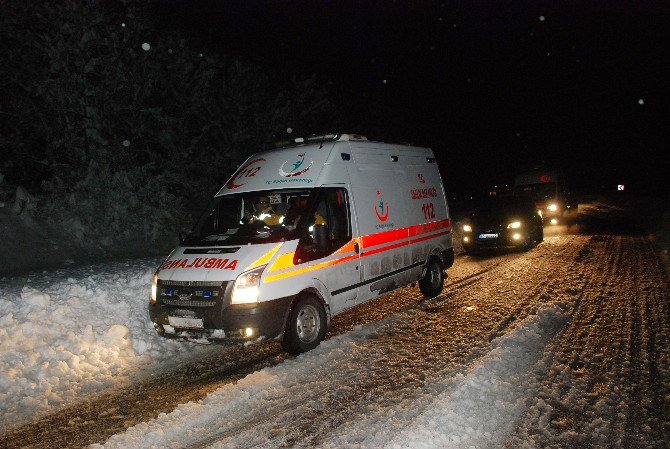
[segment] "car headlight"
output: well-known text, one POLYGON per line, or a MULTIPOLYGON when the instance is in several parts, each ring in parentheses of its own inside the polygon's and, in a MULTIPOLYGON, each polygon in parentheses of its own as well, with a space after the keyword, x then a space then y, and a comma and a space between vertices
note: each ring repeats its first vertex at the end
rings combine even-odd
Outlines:
POLYGON ((547 208, 550 211, 554 211, 554 212, 558 210, 558 205, 556 203, 552 203, 548 205, 547 208))
POLYGON ((260 282, 263 271, 267 265, 263 265, 252 270, 243 273, 238 276, 233 287, 231 302, 233 304, 243 304, 254 303, 258 301, 260 282))
POLYGON ((463 231, 466 232, 472 232, 472 228, 471 226, 466 224, 466 225, 463 226, 463 231))
POLYGON ((521 227, 521 222, 519 221, 516 221, 509 223, 507 226, 508 229, 516 229, 521 227))
POLYGON ((153 275, 151 289, 151 294, 150 298, 151 300, 151 304, 155 304, 157 300, 157 282, 158 278, 157 273, 153 275))

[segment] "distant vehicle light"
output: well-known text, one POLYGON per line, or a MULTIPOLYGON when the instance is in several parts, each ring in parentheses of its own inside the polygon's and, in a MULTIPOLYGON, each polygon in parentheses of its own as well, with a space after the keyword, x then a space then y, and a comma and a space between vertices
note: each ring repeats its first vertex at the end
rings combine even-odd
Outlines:
POLYGON ((542 211, 543 210, 539 209, 537 210, 537 214, 541 217, 543 217, 542 211))
POLYGON ((463 226, 463 231, 466 232, 472 232, 472 228, 471 226, 466 224, 466 225, 463 226))
POLYGON ((517 240, 517 241, 521 239, 521 234, 519 233, 514 233, 512 237, 514 239, 512 240, 517 240))
POLYGON ((516 229, 522 226, 520 221, 515 221, 510 223, 507 226, 508 229, 516 229))
POLYGON ((470 240, 469 237, 465 236, 464 238, 463 236, 463 241, 467 243, 470 240))
POLYGON ((550 221, 550 222, 552 225, 556 225, 558 224, 558 220, 556 218, 552 218, 550 221))
POLYGON ((548 205, 547 208, 550 211, 554 211, 554 212, 558 210, 558 205, 556 203, 552 203, 548 205))

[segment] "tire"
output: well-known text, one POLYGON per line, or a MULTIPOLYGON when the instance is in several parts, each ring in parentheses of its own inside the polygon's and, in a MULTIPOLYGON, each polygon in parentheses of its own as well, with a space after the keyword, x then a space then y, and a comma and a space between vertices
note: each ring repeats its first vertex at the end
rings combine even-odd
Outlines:
POLYGON ((326 314, 322 304, 317 298, 311 296, 304 296, 295 303, 290 313, 282 342, 283 347, 289 354, 296 355, 311 350, 318 346, 325 336, 326 330, 326 314))
POLYGON ((437 258, 432 257, 427 264, 425 274, 419 281, 419 288, 421 292, 425 297, 430 298, 434 297, 440 294, 442 290, 444 282, 444 273, 441 265, 437 258))

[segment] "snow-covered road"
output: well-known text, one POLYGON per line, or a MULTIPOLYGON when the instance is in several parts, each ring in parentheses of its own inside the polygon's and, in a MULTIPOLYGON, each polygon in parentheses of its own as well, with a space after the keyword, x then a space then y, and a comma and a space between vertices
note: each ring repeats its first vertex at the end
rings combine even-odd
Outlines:
MULTIPOLYGON (((450 279, 440 297, 424 302, 416 289, 408 288, 356 308, 336 318, 327 341, 312 352, 290 359, 272 342, 248 348, 203 347, 155 340, 128 316, 125 350, 109 376, 123 381, 120 387, 108 388, 86 401, 86 391, 96 391, 96 385, 73 381, 70 405, 29 425, 11 427, 1 438, 10 447, 79 447, 98 442, 109 448, 152 447, 454 447, 670 447, 670 316, 668 276, 647 239, 641 236, 573 235, 558 233, 530 252, 485 258, 460 257, 450 272, 450 279)), ((92 330, 93 342, 104 342, 109 329, 92 330)), ((20 282, 12 281, 2 287, 21 296, 20 282)), ((9 416, 21 417, 21 407, 2 406, 9 416)), ((130 264, 128 271, 145 275, 148 267, 130 264)), ((57 403, 34 408, 45 413, 61 405, 57 403)), ((83 283, 85 278, 65 278, 57 282, 83 283)), ((130 273, 124 280, 133 286, 130 273)), ((64 396, 56 386, 54 395, 64 396)), ((46 285, 37 290, 49 293, 46 285)))

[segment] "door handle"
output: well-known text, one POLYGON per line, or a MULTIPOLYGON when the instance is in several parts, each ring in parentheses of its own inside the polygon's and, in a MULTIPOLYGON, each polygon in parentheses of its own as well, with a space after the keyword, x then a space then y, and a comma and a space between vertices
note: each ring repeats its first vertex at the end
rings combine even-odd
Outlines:
POLYGON ((354 252, 357 254, 361 253, 360 252, 360 247, 358 242, 354 242, 354 252))

